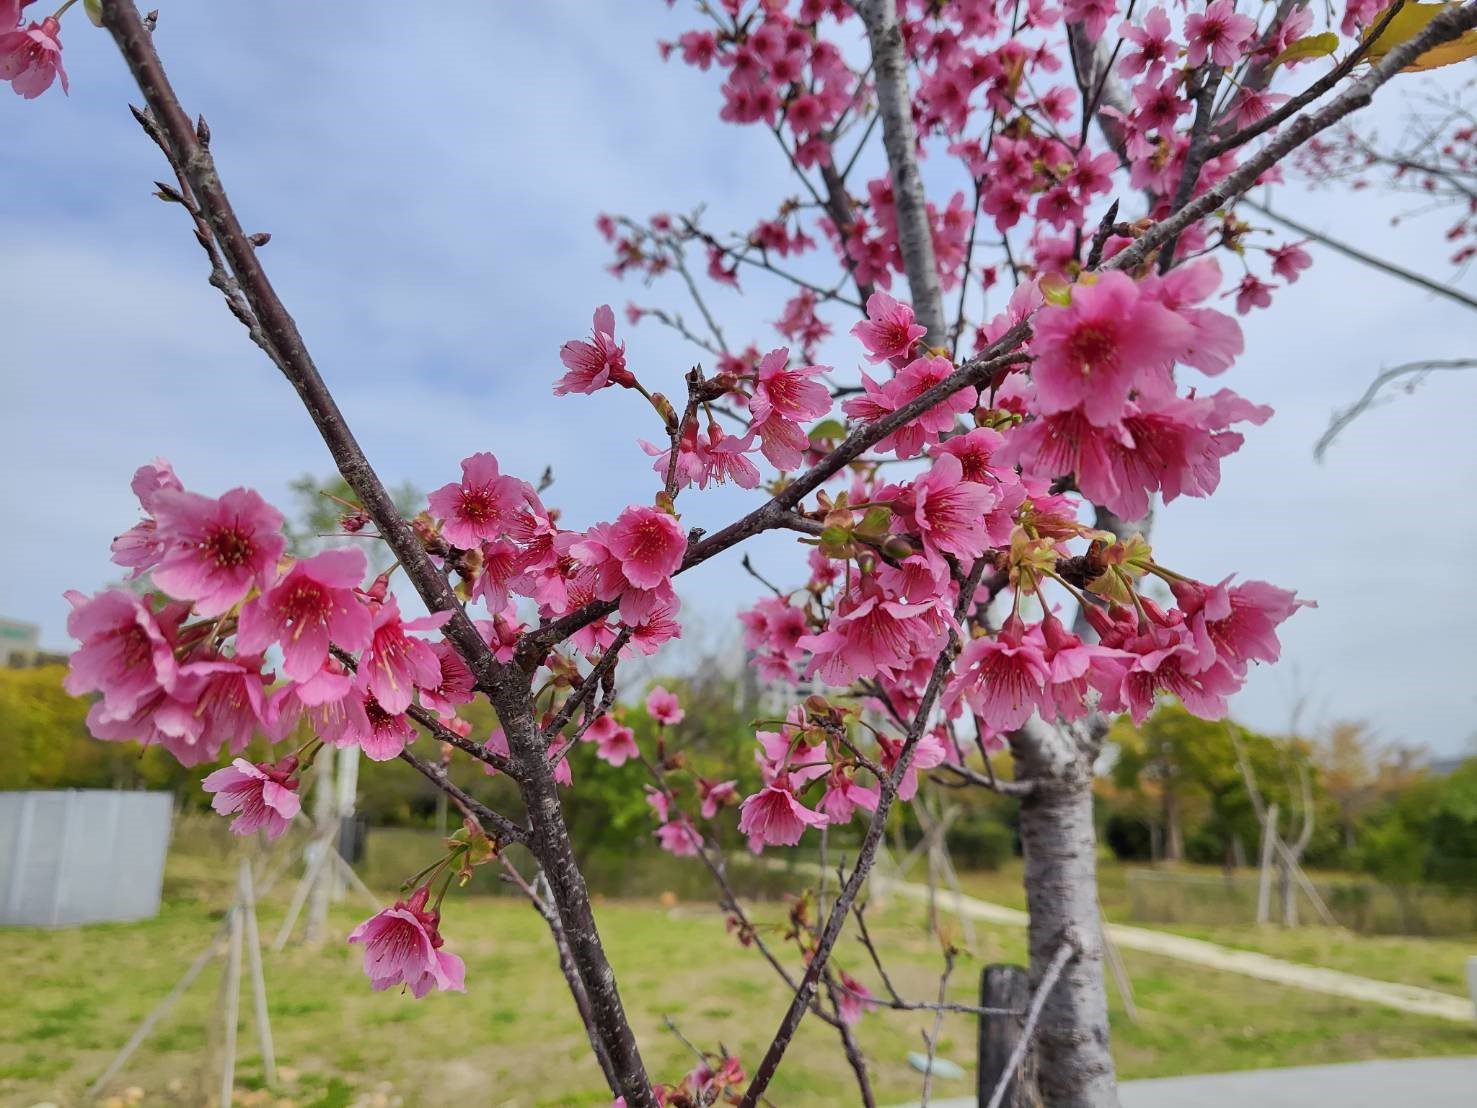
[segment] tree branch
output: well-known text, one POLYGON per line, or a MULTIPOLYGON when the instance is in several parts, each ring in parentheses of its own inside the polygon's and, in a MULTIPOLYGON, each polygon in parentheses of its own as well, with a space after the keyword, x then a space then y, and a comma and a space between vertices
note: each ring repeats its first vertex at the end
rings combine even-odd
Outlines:
MULTIPOLYGON (((897 789, 908 768, 960 645, 952 635, 936 662, 891 775, 885 779, 853 869, 838 894, 799 987, 742 1100, 740 1108, 754 1108, 771 1081, 815 993, 816 986, 838 938, 847 915, 871 869, 897 789)), ((961 587, 955 611, 955 621, 961 620, 972 604, 975 591, 989 561, 983 557, 975 562, 961 587)))
POLYGON ((1321 462, 1328 449, 1343 430, 1375 403, 1378 393, 1385 385, 1406 375, 1417 378, 1407 388, 1413 388, 1417 381, 1429 372, 1443 370, 1460 370, 1477 368, 1477 359, 1452 359, 1448 360, 1427 360, 1407 363, 1384 370, 1377 375, 1359 399, 1350 405, 1335 412, 1327 428, 1314 445, 1313 457, 1321 462))
POLYGON ((1368 253, 1275 211, 1260 203, 1244 197, 1240 203, 1281 224, 1289 229, 1354 260, 1416 285, 1469 309, 1477 311, 1477 299, 1453 287, 1368 253))
POLYGON ((353 489, 431 612, 452 611, 447 633, 479 678, 489 681, 499 666, 459 603, 446 577, 433 563, 364 454, 317 369, 294 320, 277 295, 231 205, 206 144, 180 104, 132 0, 102 0, 102 21, 117 45, 149 107, 170 161, 186 182, 258 324, 262 337, 259 342, 298 392, 346 482, 353 489))

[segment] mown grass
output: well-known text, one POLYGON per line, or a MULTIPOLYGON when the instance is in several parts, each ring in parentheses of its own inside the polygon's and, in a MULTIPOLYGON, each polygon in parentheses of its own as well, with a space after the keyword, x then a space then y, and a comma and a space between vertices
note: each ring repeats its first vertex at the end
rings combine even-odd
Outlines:
MULTIPOLYGON (((1465 940, 1357 934, 1337 928, 1310 925, 1288 929, 1276 925, 1260 926, 1250 923, 1213 925, 1181 923, 1144 925, 1241 949, 1250 950, 1291 961, 1337 970, 1377 979, 1467 996, 1465 960, 1477 954, 1477 935, 1465 940)), ((961 885, 967 894, 1023 910, 1025 903, 1019 859, 994 872, 961 874, 961 885)), ((1113 922, 1136 923, 1129 916, 1128 867, 1105 861, 1099 869, 1100 897, 1106 917, 1113 922)), ((1217 868, 1184 866, 1183 871, 1190 874, 1220 874, 1217 868)))
MULTIPOLYGON (((295 943, 266 962, 272 1022, 283 1079, 268 1098, 244 994, 237 1087, 239 1102, 335 1108, 359 1104, 556 1106, 609 1104, 553 958, 543 923, 524 903, 506 897, 470 896, 449 901, 443 930, 468 963, 468 995, 435 995, 419 1002, 397 992, 372 993, 359 970, 359 953, 340 939, 368 910, 352 899, 334 908, 330 941, 315 950, 295 943)), ((175 851, 165 909, 156 920, 53 931, 7 930, 0 951, 5 1010, 0 1019, 0 1104, 83 1104, 82 1091, 220 925, 234 864, 175 851)), ((1386 1057, 1477 1052, 1477 1030, 1208 971, 1134 952, 1125 953, 1141 1017, 1133 1026, 1112 997, 1114 1051, 1124 1078, 1386 1057)), ((596 913, 645 1057, 657 1080, 675 1080, 693 1063, 686 1047, 663 1026, 669 1016, 688 1039, 708 1049, 723 1044, 753 1066, 788 1001, 783 983, 726 932, 721 915, 702 901, 601 900, 596 913)), ((144 1089, 143 1103, 207 1104, 216 1079, 202 1064, 219 1037, 217 969, 210 970, 162 1023, 110 1090, 144 1089)), ((777 1105, 848 1105, 858 1102, 850 1073, 829 1028, 807 1020, 772 1090, 777 1105)), ((920 1079, 905 1061, 933 1020, 925 1013, 878 1012, 864 1018, 861 1029, 881 1104, 916 1098, 920 1079)), ((896 902, 876 919, 874 932, 898 987, 910 997, 930 996, 938 989, 938 948, 917 907, 896 902)), ((974 950, 961 960, 948 990, 956 1000, 972 1000, 983 964, 1025 959, 1020 929, 979 927, 974 950)), ((968 1016, 947 1017, 939 1050, 970 1076, 935 1082, 938 1096, 970 1092, 976 1027, 968 1016)), ((880 984, 860 949, 848 940, 838 953, 844 967, 877 989, 880 984)), ((289 891, 285 882, 262 905, 263 935, 270 943, 289 891)), ((1353 959, 1381 940, 1351 939, 1326 956, 1353 959)), ((757 907, 756 916, 779 929, 786 906, 773 900, 757 907)), ((1406 939, 1402 957, 1418 958, 1424 944, 1406 939)))

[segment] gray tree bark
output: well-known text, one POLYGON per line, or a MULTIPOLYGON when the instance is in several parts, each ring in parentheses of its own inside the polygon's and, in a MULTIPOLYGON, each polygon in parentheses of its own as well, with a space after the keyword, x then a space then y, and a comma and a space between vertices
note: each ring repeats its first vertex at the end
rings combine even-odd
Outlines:
POLYGON ((1118 1104, 1114 1064, 1110 1051, 1103 945, 1096 879, 1096 844, 1093 820, 1092 770, 1107 723, 1098 718, 1073 727, 1052 727, 1034 719, 1010 739, 1018 777, 1032 780, 1036 787, 1020 801, 1019 824, 1025 866, 1031 982, 1034 989, 1065 938, 1079 948, 1046 1000, 1037 1035, 1038 1085, 1043 1103, 1051 1108, 1109 1108, 1118 1104))
POLYGON ((945 346, 947 336, 936 259, 916 150, 917 140, 906 70, 906 59, 895 0, 861 0, 857 7, 867 27, 873 58, 873 70, 886 154, 892 183, 899 240, 914 311, 919 323, 927 328, 926 341, 929 346, 945 346))

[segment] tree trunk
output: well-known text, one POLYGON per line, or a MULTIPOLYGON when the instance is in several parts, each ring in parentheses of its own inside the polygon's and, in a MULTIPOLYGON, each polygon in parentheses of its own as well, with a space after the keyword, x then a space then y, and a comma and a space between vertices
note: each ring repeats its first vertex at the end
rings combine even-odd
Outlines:
POLYGON ((507 736, 520 792, 533 834, 528 845, 542 867, 568 948, 589 1000, 592 1026, 605 1048, 619 1085, 618 1091, 630 1108, 655 1108, 656 1103, 639 1049, 626 1016, 613 970, 603 949, 584 878, 575 858, 546 749, 533 713, 531 693, 525 681, 508 681, 493 687, 493 704, 507 736))
POLYGON ((1164 777, 1162 797, 1165 832, 1164 855, 1166 861, 1176 863, 1183 860, 1184 851, 1179 799, 1175 789, 1171 773, 1167 772, 1164 777))
POLYGON ((925 340, 929 346, 943 346, 947 341, 937 263, 916 150, 917 140, 907 76, 907 64, 895 0, 866 0, 857 7, 866 25, 872 51, 877 100, 892 185, 900 245, 915 315, 927 331, 925 340))
POLYGON ((1042 1102, 1050 1108, 1111 1108, 1118 1104, 1113 1061, 1110 1052, 1101 927, 1096 891, 1096 845, 1093 822, 1091 752, 1075 750, 1066 765, 1033 766, 1031 752, 1021 743, 1018 756, 1025 756, 1025 775, 1037 783, 1021 803, 1020 818, 1029 919, 1028 937, 1033 988, 1063 941, 1071 940, 1079 950, 1047 998, 1037 1031, 1038 1081, 1042 1102))

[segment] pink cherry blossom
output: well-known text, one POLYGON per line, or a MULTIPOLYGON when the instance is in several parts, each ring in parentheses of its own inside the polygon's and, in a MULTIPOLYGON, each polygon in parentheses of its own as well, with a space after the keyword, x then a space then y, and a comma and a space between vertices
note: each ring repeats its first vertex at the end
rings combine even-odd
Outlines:
POLYGON ((646 709, 651 718, 663 726, 675 726, 681 723, 685 717, 685 712, 680 706, 678 697, 662 686, 653 686, 646 699, 646 709))
POLYGON ((416 687, 435 689, 442 684, 441 662, 430 644, 406 633, 440 627, 451 615, 447 612, 410 621, 402 621, 395 597, 388 597, 373 611, 371 639, 359 660, 357 685, 370 693, 384 711, 392 715, 403 713, 411 704, 416 687))
POLYGON ((475 682, 472 672, 450 641, 443 639, 431 644, 439 664, 441 679, 437 686, 419 686, 419 697, 423 706, 446 720, 454 719, 456 705, 469 703, 473 699, 475 682))
POLYGON ((1048 414, 1082 406, 1089 420, 1103 427, 1118 422, 1137 375, 1168 366, 1189 344, 1193 334, 1187 324, 1152 298, 1143 295, 1130 277, 1115 271, 1102 274, 1094 284, 1074 286, 1069 307, 1048 306, 1037 316, 1032 351, 1038 356, 1031 370, 1040 410, 1048 414))
POLYGON ((1215 660, 1224 661, 1237 675, 1244 675, 1251 661, 1273 663, 1280 657, 1280 645, 1276 633, 1276 628, 1302 606, 1316 607, 1316 603, 1298 598, 1294 593, 1261 581, 1249 581, 1229 587, 1229 578, 1213 587, 1189 581, 1175 581, 1171 588, 1193 634, 1206 666, 1215 660))
POLYGON ((525 483, 518 479, 500 474, 496 458, 491 453, 481 452, 462 460, 462 481, 447 484, 429 495, 428 501, 431 512, 443 520, 442 533, 448 542, 461 549, 473 549, 481 543, 498 538, 507 531, 513 514, 524 504, 525 483))
MULTIPOLYGON (((921 735, 915 744, 907 766, 898 782, 897 795, 899 800, 907 801, 913 799, 919 786, 919 771, 938 767, 948 759, 947 747, 937 734, 931 731, 921 735)), ((893 739, 880 734, 877 738, 880 749, 883 769, 891 776, 902 759, 906 744, 901 740, 893 739)))
POLYGON ((112 559, 115 563, 132 569, 131 577, 136 577, 152 568, 163 555, 164 547, 153 513, 155 494, 164 489, 179 490, 183 487, 168 461, 157 457, 154 462, 140 467, 134 474, 131 487, 148 517, 116 538, 112 544, 112 559))
POLYGON ((255 735, 266 729, 270 721, 266 691, 270 676, 263 672, 261 657, 239 653, 234 657, 219 656, 200 658, 182 667, 179 679, 171 695, 191 707, 193 716, 199 723, 199 737, 185 736, 188 742, 199 742, 205 754, 200 760, 213 760, 223 746, 235 753, 245 748, 255 735))
POLYGON ((145 600, 126 590, 110 589, 89 598, 75 591, 65 594, 72 607, 67 623, 68 633, 82 644, 70 657, 64 688, 74 697, 93 692, 101 693, 107 712, 116 717, 130 716, 143 701, 158 692, 173 689, 180 672, 174 651, 179 625, 185 613, 179 605, 156 614, 145 600))
MULTIPOLYGON (((1210 375, 1218 374, 1230 366, 1243 351, 1244 342, 1240 326, 1232 317, 1213 309, 1192 307, 1213 295, 1221 285, 1220 268, 1212 258, 1177 266, 1162 277, 1150 277, 1141 284, 1144 295, 1151 295, 1191 327, 1192 335, 1188 348, 1180 353, 1179 360, 1210 375)), ((1141 385, 1157 386, 1156 391, 1161 401, 1173 392, 1173 383, 1167 375, 1157 380, 1140 381, 1141 385)))
POLYGON ((633 729, 620 724, 609 713, 600 715, 587 729, 580 740, 597 744, 597 757, 613 766, 621 766, 629 759, 640 756, 633 729))
POLYGON ((1109 21, 1117 11, 1117 0, 1065 0, 1063 7, 1063 16, 1068 23, 1081 24, 1092 41, 1101 38, 1109 21))
POLYGON ((716 817, 720 809, 728 804, 736 794, 737 781, 732 779, 719 782, 712 782, 700 777, 697 782, 701 802, 700 813, 703 819, 712 819, 716 817))
MULTIPOLYGON (((875 421, 906 405, 948 377, 953 371, 952 363, 945 357, 928 356, 916 359, 906 365, 892 380, 880 385, 866 374, 862 374, 863 393, 843 402, 843 412, 864 423, 875 421)), ((875 448, 880 452, 894 451, 900 459, 914 457, 929 443, 937 442, 943 433, 952 429, 956 416, 973 410, 977 398, 975 389, 965 388, 952 394, 879 442, 875 448)))
POLYGON ((926 335, 926 328, 916 322, 911 306, 898 301, 885 292, 875 292, 866 300, 867 319, 853 326, 850 333, 856 336, 866 350, 868 360, 875 364, 896 359, 899 364, 906 362, 915 344, 926 335))
POLYGON ((765 845, 783 845, 792 846, 798 843, 806 828, 824 826, 828 821, 826 816, 806 808, 789 788, 776 782, 743 800, 740 811, 739 830, 749 837, 751 849, 761 848, 765 845))
POLYGON ((224 614, 247 595, 252 587, 270 585, 285 547, 281 514, 252 490, 236 488, 215 499, 176 489, 162 489, 154 496, 153 507, 165 553, 153 571, 155 585, 175 598, 194 601, 196 612, 206 617, 224 614))
POLYGON ((755 389, 749 403, 750 413, 757 426, 776 417, 794 423, 818 419, 829 411, 832 402, 830 394, 824 384, 812 379, 828 370, 825 366, 788 367, 788 349, 779 348, 764 355, 757 366, 755 389))
POLYGON ((986 514, 1000 499, 993 490, 982 484, 965 480, 961 461, 952 453, 944 452, 938 456, 929 470, 903 488, 894 504, 899 523, 907 530, 918 535, 931 555, 950 554, 960 558, 977 558, 988 548, 989 540, 984 523, 986 514))
POLYGON ((349 716, 348 725, 335 744, 342 746, 357 745, 371 761, 386 761, 395 758, 416 739, 416 730, 407 715, 386 709, 371 693, 351 694, 351 698, 359 700, 359 710, 349 716))
POLYGON ((1272 264, 1272 272, 1291 284, 1297 280, 1301 272, 1312 266, 1312 259, 1308 252, 1302 248, 1302 243, 1291 243, 1268 251, 1272 264))
POLYGON ((442 949, 443 939, 439 932, 440 912, 426 909, 429 887, 421 887, 414 892, 408 901, 397 901, 354 929, 347 942, 364 944, 364 969, 375 991, 404 984, 418 1000, 434 989, 465 992, 465 967, 461 958, 442 949))
POLYGON ((679 857, 695 857, 701 853, 702 838, 686 815, 679 815, 660 824, 654 833, 662 850, 679 857))
POLYGON ((61 60, 62 45, 59 38, 60 25, 56 17, 48 16, 39 23, 33 22, 26 27, 0 32, 0 80, 10 81, 15 92, 23 98, 32 99, 42 95, 59 77, 64 94, 69 91, 68 78, 61 60))
POLYGON ((964 698, 983 722, 997 731, 1011 731, 1023 725, 1037 707, 1049 670, 1040 646, 1024 636, 1024 623, 1016 616, 1011 616, 996 635, 973 639, 964 647, 956 664, 956 677, 947 694, 948 703, 964 698))
POLYGON ((1134 43, 1134 48, 1127 51, 1118 64, 1117 73, 1126 78, 1153 71, 1157 67, 1171 63, 1177 52, 1172 39, 1172 30, 1169 18, 1162 7, 1155 7, 1146 12, 1141 27, 1126 21, 1119 26, 1124 41, 1134 43))
POLYGON ((603 305, 594 312, 591 341, 572 340, 561 346, 560 359, 568 371, 556 384, 553 390, 556 396, 571 393, 593 393, 611 385, 633 387, 637 380, 626 367, 624 343, 617 343, 614 337, 615 325, 614 313, 608 305, 603 305))
POLYGON ((633 506, 622 512, 610 528, 607 546, 630 584, 641 589, 653 589, 666 583, 681 564, 686 547, 686 538, 677 520, 667 513, 651 507, 633 506))
MULTIPOLYGON (((695 420, 687 424, 679 441, 676 472, 677 488, 685 488, 692 484, 703 490, 711 483, 722 484, 730 480, 741 488, 752 489, 760 483, 759 469, 744 455, 753 446, 752 432, 741 437, 727 434, 715 421, 709 424, 705 436, 699 433, 695 420)), ((670 465, 671 448, 663 448, 643 440, 637 440, 643 451, 655 458, 653 470, 665 480, 670 465)))
POLYGON ((1236 301, 1236 311, 1242 315, 1248 314, 1253 308, 1265 308, 1271 305, 1271 292, 1276 287, 1248 272, 1234 291, 1236 301))
MULTIPOLYGON (((358 592, 368 567, 362 550, 338 547, 299 561, 275 584, 243 607, 238 620, 237 647, 248 654, 260 654, 275 642, 282 646, 284 676, 302 685, 317 679, 328 663, 330 643, 353 653, 368 647, 372 628, 372 613, 358 592)), ((333 697, 334 684, 329 682, 304 697, 311 704, 333 697)))
POLYGON ((1152 620, 1140 623, 1129 612, 1114 620, 1094 610, 1089 615, 1104 644, 1120 651, 1126 663, 1119 685, 1105 689, 1101 704, 1107 711, 1128 711, 1136 724, 1142 723, 1153 708, 1159 691, 1175 695, 1189 712, 1204 719, 1223 719, 1228 710, 1226 697, 1240 688, 1244 680, 1221 658, 1214 659, 1208 667, 1189 627, 1166 620, 1152 620))
POLYGON ((932 603, 909 603, 887 597, 873 580, 865 579, 840 601, 823 633, 803 636, 797 643, 814 654, 809 671, 818 671, 829 685, 845 685, 859 676, 906 667, 916 656, 936 650, 944 641, 945 633, 932 603))
POLYGON ((231 765, 207 775, 201 784, 205 792, 215 794, 211 807, 220 815, 238 813, 229 826, 233 833, 244 836, 263 828, 268 839, 276 839, 284 833, 300 810, 301 802, 297 792, 299 782, 295 774, 298 759, 290 756, 275 764, 250 762, 237 757, 231 765))
POLYGON ((1192 68, 1203 66, 1208 59, 1221 68, 1231 67, 1239 59, 1256 32, 1256 21, 1235 11, 1234 0, 1213 0, 1202 13, 1193 12, 1185 19, 1185 32, 1189 47, 1185 63, 1192 68))
POLYGON ((877 1004, 871 991, 863 984, 844 971, 839 971, 840 987, 837 991, 837 1005, 838 1015, 842 1023, 848 1026, 855 1026, 859 1021, 863 1013, 876 1010, 877 1004))
MULTIPOLYGON (((682 629, 676 618, 677 605, 674 599, 655 600, 644 608, 634 624, 629 646, 647 657, 654 654, 661 646, 675 638, 681 637, 682 629)), ((643 594, 650 597, 654 594, 643 594)))
POLYGON ((868 811, 874 811, 879 800, 880 792, 877 786, 864 786, 857 783, 851 770, 839 764, 831 768, 826 784, 826 789, 817 807, 827 818, 832 825, 844 824, 850 821, 858 808, 868 811))

